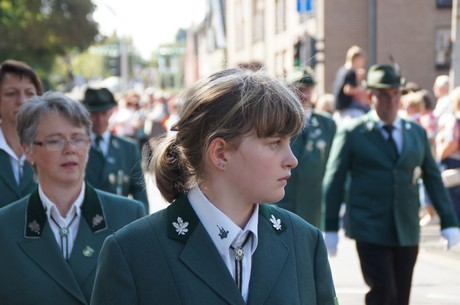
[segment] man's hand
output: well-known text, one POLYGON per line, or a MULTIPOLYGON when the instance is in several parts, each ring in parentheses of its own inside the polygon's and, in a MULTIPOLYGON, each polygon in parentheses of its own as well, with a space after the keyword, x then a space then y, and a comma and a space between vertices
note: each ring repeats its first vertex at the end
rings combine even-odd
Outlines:
POLYGON ((441 236, 447 240, 448 245, 448 249, 450 249, 456 245, 460 243, 460 228, 456 227, 452 227, 448 228, 441 230, 441 236))

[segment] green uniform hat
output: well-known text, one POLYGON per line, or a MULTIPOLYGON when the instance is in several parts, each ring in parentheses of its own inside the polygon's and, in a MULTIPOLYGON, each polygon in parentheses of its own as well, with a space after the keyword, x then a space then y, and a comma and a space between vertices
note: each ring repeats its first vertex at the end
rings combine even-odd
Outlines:
POLYGON ((288 77, 287 81, 297 87, 308 86, 314 86, 316 83, 313 75, 313 71, 300 70, 296 70, 288 77))
POLYGON ((374 65, 369 68, 367 76, 367 80, 365 84, 367 88, 372 89, 387 89, 401 87, 404 85, 404 81, 400 77, 392 66, 388 65, 374 65))
POLYGON ((88 88, 85 93, 84 100, 83 98, 82 102, 88 110, 90 112, 100 112, 109 110, 116 106, 117 104, 113 95, 108 89, 104 88, 96 89, 88 88))

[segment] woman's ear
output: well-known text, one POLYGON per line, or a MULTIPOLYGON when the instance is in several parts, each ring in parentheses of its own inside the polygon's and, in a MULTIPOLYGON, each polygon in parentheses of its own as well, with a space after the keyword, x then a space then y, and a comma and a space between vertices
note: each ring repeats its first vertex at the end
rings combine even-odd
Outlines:
POLYGON ((214 167, 220 170, 225 170, 226 166, 227 166, 226 149, 227 149, 229 144, 223 139, 221 138, 216 138, 211 141, 211 142, 208 149, 207 154, 208 159, 213 166, 214 167))

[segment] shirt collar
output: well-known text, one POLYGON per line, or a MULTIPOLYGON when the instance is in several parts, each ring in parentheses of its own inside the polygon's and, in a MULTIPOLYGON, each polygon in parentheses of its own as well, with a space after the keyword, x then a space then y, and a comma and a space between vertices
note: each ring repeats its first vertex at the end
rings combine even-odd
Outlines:
POLYGON ((38 191, 41 202, 42 201, 48 220, 52 216, 58 222, 63 223, 66 227, 72 219, 75 214, 75 212, 79 218, 81 214, 81 207, 83 203, 84 199, 85 189, 85 183, 82 183, 82 187, 80 192, 76 200, 75 200, 66 216, 67 217, 62 217, 59 212, 55 204, 46 196, 39 184, 38 191))
POLYGON ((190 190, 188 194, 188 198, 194 210, 210 236, 221 256, 228 255, 229 248, 232 243, 242 243, 248 232, 252 232, 252 245, 251 250, 253 254, 257 246, 258 240, 257 230, 258 224, 259 206, 255 205, 254 212, 243 230, 233 222, 233 221, 210 202, 197 185, 190 190))
POLYGON ((0 127, 0 149, 4 150, 11 158, 18 162, 22 162, 21 165, 26 159, 24 153, 19 159, 12 149, 8 144, 2 130, 1 125, 0 127))
MULTIPOLYGON (((396 129, 394 130, 398 130, 402 128, 402 123, 401 119, 398 114, 395 119, 391 125, 396 129)), ((381 128, 385 125, 388 125, 380 119, 375 111, 373 111, 372 115, 379 128, 381 128)))
MULTIPOLYGON (((101 136, 104 143, 109 143, 111 134, 112 133, 108 130, 106 130, 101 136)), ((91 134, 91 138, 93 144, 94 142, 95 144, 96 134, 92 132, 91 134)))

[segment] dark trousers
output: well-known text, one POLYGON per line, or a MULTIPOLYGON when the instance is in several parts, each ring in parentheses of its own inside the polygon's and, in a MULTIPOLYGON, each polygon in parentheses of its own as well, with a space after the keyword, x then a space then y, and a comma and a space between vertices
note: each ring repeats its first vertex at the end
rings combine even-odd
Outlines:
POLYGON ((360 261, 363 277, 370 290, 365 297, 366 305, 408 305, 409 301, 413 271, 418 253, 418 246, 402 247, 396 247, 384 246, 360 242, 356 242, 356 245, 360 261))

